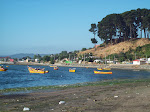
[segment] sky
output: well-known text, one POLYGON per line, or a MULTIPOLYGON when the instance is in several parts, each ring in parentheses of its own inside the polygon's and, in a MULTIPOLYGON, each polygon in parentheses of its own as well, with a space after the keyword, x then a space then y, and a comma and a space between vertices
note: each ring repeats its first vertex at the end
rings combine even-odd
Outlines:
MULTIPOLYGON (((76 50, 80 50, 83 48, 91 48, 95 45, 91 43, 91 39, 95 36, 89 31, 92 23, 97 23, 103 19, 106 15, 116 13, 122 13, 126 11, 129 11, 133 9, 141 8, 145 8, 150 9, 150 0, 92 0, 0 0, 0 56, 5 55, 10 55, 20 53, 46 54, 54 54, 59 53, 62 51, 66 51, 70 52, 76 50)), ((96 44, 100 44, 103 42, 96 36, 98 43, 96 44)))

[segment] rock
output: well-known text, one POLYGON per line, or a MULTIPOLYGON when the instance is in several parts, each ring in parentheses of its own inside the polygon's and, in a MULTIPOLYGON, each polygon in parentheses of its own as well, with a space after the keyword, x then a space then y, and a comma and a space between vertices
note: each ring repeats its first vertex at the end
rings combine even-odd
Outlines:
POLYGON ((60 101, 59 104, 64 104, 66 102, 64 101, 60 101))
POLYGON ((114 98, 118 98, 120 96, 114 96, 114 98))
POLYGON ((24 111, 28 111, 31 110, 27 107, 24 107, 23 110, 24 111))

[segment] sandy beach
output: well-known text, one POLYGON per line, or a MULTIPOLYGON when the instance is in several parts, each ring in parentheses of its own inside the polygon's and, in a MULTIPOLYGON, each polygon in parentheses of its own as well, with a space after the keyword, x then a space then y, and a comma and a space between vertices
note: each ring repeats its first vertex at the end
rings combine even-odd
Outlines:
POLYGON ((0 112, 10 112, 8 111, 18 112, 23 111, 24 107, 28 107, 29 111, 36 112, 64 112, 62 111, 69 112, 149 112, 150 108, 150 80, 138 80, 126 81, 122 80, 124 81, 119 81, 115 82, 113 81, 103 82, 103 84, 95 84, 95 83, 84 86, 79 87, 75 87, 58 89, 54 91, 45 90, 37 91, 31 93, 17 94, 1 95, 0 98, 0 112))

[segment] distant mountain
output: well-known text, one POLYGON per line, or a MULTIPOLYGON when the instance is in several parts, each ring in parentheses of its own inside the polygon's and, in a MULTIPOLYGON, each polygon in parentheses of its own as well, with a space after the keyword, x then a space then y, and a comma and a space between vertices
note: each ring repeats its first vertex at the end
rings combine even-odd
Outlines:
MULTIPOLYGON (((32 58, 35 57, 33 56, 38 54, 29 53, 20 53, 18 54, 10 55, 11 58, 22 58, 28 56, 32 58)), ((39 55, 43 57, 43 56, 47 55, 51 55, 49 54, 39 54, 39 55)))

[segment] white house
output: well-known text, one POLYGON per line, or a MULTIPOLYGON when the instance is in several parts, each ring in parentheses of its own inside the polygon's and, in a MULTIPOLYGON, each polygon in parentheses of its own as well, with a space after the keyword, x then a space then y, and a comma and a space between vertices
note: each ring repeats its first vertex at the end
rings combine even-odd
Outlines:
POLYGON ((108 64, 114 63, 114 61, 107 61, 108 64))
POLYGON ((150 63, 150 58, 148 58, 147 61, 147 63, 150 63))
POLYGON ((39 59, 35 59, 35 62, 39 62, 39 59))
POLYGON ((133 60, 133 64, 136 65, 146 64, 146 61, 137 59, 135 60, 133 60))
POLYGON ((93 60, 95 61, 93 62, 100 63, 98 62, 103 63, 103 61, 99 59, 95 59, 97 60, 93 60))

